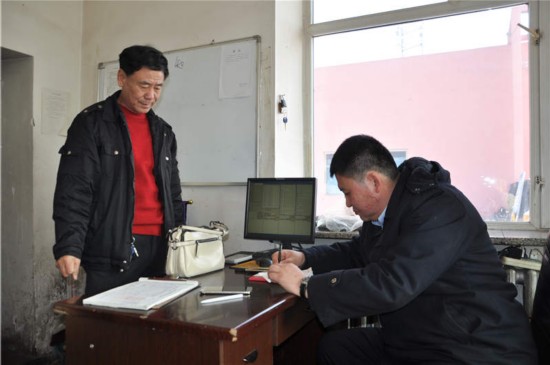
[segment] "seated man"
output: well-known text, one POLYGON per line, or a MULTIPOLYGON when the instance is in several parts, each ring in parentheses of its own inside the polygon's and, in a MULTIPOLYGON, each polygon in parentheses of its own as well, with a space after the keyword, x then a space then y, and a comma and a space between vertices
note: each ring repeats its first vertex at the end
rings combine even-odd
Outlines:
POLYGON ((533 309, 531 321, 531 324, 536 345, 537 345, 539 357, 539 365, 545 365, 550 364, 550 262, 550 231, 549 233, 547 243, 544 253, 542 265, 539 278, 537 284, 536 292, 533 304, 533 309))
POLYGON ((346 242, 314 246, 302 252, 283 250, 281 263, 274 254, 268 276, 289 292, 305 297, 323 325, 330 326, 346 319, 370 315, 379 315, 381 328, 358 328, 330 331, 325 334, 318 347, 318 363, 323 364, 523 364, 536 364, 536 352, 525 310, 515 299, 517 293, 514 285, 509 283, 487 231, 486 225, 474 207, 462 193, 450 183, 450 174, 437 163, 413 157, 397 167, 390 152, 379 142, 370 136, 358 135, 347 139, 335 152, 330 168, 331 177, 335 175, 346 202, 364 222, 359 238, 346 242), (314 275, 305 281, 305 275, 300 269, 313 268, 314 275))

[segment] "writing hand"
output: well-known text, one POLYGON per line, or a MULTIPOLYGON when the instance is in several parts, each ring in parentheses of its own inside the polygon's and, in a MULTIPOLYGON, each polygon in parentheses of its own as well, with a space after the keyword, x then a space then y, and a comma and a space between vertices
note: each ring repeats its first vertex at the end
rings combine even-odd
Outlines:
POLYGON ((282 262, 283 263, 271 265, 268 271, 268 276, 272 282, 277 283, 280 285, 288 292, 299 296, 300 285, 304 277, 304 273, 300 269, 299 267, 292 263, 282 262))
POLYGON ((305 261, 305 256, 302 252, 293 250, 282 250, 281 255, 281 259, 279 262, 278 253, 279 252, 274 252, 272 256, 272 262, 275 263, 292 263, 299 267, 302 266, 305 261))

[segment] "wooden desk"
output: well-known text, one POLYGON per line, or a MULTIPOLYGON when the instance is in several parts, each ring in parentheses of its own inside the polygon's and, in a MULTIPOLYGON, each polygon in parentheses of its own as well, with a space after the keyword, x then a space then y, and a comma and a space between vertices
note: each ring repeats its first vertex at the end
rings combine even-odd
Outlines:
MULTIPOLYGON (((261 364, 314 364, 316 346, 322 331, 313 313, 309 311, 305 302, 293 295, 286 293, 279 285, 263 283, 249 283, 253 288, 250 298, 207 305, 200 303, 199 288, 154 311, 142 312, 107 309, 82 305, 82 297, 76 297, 54 304, 54 312, 65 315, 66 335, 66 365, 107 364, 151 365, 158 364, 236 364, 247 363, 244 359, 248 356, 248 363, 261 364)), ((248 275, 227 269, 195 278, 204 286, 213 286, 236 281, 248 282, 248 275)))

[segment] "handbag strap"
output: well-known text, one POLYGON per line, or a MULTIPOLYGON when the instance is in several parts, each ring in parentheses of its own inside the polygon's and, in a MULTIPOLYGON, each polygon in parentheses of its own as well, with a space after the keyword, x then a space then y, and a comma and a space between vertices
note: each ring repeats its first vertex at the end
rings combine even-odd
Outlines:
POLYGON ((200 232, 217 235, 219 236, 223 235, 223 232, 216 230, 209 229, 193 226, 181 225, 169 231, 169 235, 170 234, 174 231, 178 230, 189 231, 195 231, 200 232))
POLYGON ((223 236, 225 237, 228 233, 229 229, 225 224, 220 221, 210 221, 210 227, 211 227, 216 230, 221 231, 223 236))

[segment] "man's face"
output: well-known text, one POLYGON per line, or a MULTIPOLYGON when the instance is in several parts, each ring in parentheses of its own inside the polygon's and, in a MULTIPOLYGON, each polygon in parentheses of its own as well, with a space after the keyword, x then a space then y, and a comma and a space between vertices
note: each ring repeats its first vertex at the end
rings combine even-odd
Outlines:
POLYGON ((129 76, 122 70, 117 71, 118 84, 121 88, 121 93, 118 102, 128 109, 132 112, 138 114, 149 112, 160 96, 164 80, 164 73, 161 71, 156 71, 144 67, 129 76))
POLYGON ((386 206, 382 206, 381 201, 374 182, 366 173, 362 181, 358 181, 353 178, 343 176, 336 174, 339 189, 344 193, 346 201, 346 206, 353 208, 353 211, 364 221, 372 221, 377 219, 380 215, 385 207, 386 206))

